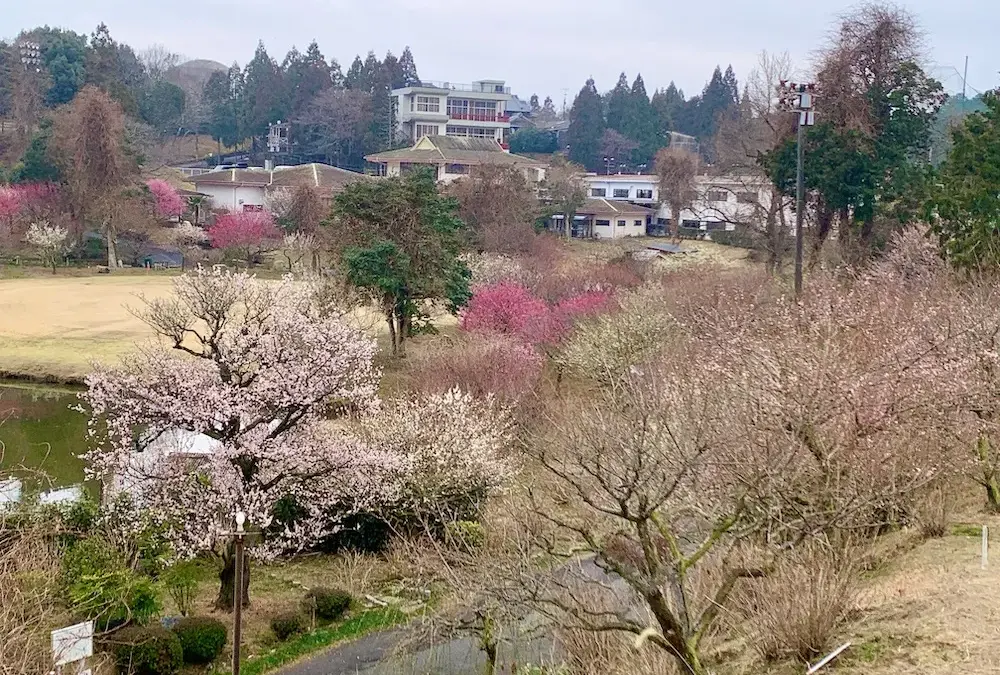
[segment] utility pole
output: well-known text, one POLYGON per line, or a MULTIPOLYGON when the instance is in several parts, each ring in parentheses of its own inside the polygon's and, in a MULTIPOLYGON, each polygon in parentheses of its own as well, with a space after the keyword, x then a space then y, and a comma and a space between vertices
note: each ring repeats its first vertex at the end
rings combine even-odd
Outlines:
POLYGON ((805 209, 804 180, 804 159, 805 127, 815 125, 815 114, 813 110, 816 85, 812 83, 800 84, 792 83, 782 80, 778 86, 779 105, 782 109, 797 113, 798 117, 797 128, 796 208, 796 229, 794 287, 796 299, 801 297, 803 285, 804 214, 805 209))
POLYGON ((242 511, 238 511, 235 516, 237 528, 232 534, 234 541, 235 574, 234 603, 233 652, 233 660, 232 671, 233 675, 240 675, 242 612, 242 608, 244 593, 243 589, 244 539, 246 533, 244 527, 246 516, 242 511))

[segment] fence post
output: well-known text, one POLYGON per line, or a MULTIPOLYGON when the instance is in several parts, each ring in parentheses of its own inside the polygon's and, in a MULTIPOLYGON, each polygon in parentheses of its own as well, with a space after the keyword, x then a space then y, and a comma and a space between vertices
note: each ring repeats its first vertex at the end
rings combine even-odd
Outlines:
POLYGON ((981 566, 983 570, 987 569, 988 565, 989 534, 988 526, 983 524, 981 532, 981 566))

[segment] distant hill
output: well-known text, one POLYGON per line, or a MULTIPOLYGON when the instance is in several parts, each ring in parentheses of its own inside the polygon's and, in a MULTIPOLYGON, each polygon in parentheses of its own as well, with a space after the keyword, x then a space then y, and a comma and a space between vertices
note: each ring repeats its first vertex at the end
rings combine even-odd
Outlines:
POLYGON ((202 59, 197 59, 185 62, 170 69, 164 76, 167 81, 181 88, 189 95, 200 94, 205 84, 214 72, 229 70, 227 66, 215 61, 202 59))

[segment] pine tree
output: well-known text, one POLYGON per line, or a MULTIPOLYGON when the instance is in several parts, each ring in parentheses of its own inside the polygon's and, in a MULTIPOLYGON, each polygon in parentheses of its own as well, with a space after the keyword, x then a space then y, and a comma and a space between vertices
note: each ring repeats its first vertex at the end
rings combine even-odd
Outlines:
POLYGON ((344 84, 347 89, 354 90, 358 90, 363 89, 362 82, 363 78, 364 64, 359 54, 355 58, 344 79, 344 84))
POLYGON ((626 135, 627 118, 631 107, 631 91, 625 73, 622 72, 614 89, 606 95, 607 115, 607 127, 626 135))
POLYGON ((286 95, 290 103, 289 113, 292 118, 297 118, 318 93, 332 86, 331 70, 317 44, 314 40, 309 46, 306 53, 302 54, 293 48, 286 57, 282 67, 284 84, 286 95))
POLYGON ((711 79, 702 93, 700 104, 697 111, 695 128, 697 132, 695 135, 704 141, 714 138, 717 131, 720 117, 731 112, 738 105, 739 99, 738 85, 731 67, 727 69, 725 77, 717 65, 711 79))
POLYGON ((401 73, 402 86, 412 86, 419 83, 419 78, 413 55, 409 46, 406 46, 403 51, 399 59, 399 66, 401 73))
POLYGON ((360 87, 359 88, 370 93, 374 93, 379 83, 382 72, 382 64, 375 55, 374 51, 369 51, 363 64, 360 87))
POLYGON ((646 91, 641 74, 638 74, 630 90, 628 114, 625 121, 625 135, 637 144, 637 148, 631 153, 631 160, 634 165, 650 165, 657 150, 665 144, 658 128, 657 117, 646 91))
POLYGON ((331 83, 333 87, 339 89, 345 87, 344 76, 341 66, 336 58, 331 58, 329 69, 331 83))
POLYGON ((382 67, 387 73, 389 80, 391 89, 396 89, 404 87, 403 73, 400 67, 399 60, 390 50, 386 54, 382 62, 382 67))
POLYGON ((602 99, 597 92, 594 80, 590 78, 575 99, 570 114, 570 123, 567 135, 570 148, 569 155, 571 160, 593 170, 598 170, 600 163, 599 151, 601 138, 605 128, 602 99))
POLYGON ((254 57, 245 67, 243 77, 243 95, 242 106, 250 135, 256 136, 266 133, 269 123, 288 117, 289 103, 284 95, 282 77, 278 64, 269 56, 262 41, 258 45, 254 57))
POLYGON ((685 102, 684 93, 676 87, 675 83, 671 81, 667 88, 663 90, 657 90, 652 97, 651 104, 657 116, 658 128, 664 133, 676 129, 676 121, 680 111, 685 102))

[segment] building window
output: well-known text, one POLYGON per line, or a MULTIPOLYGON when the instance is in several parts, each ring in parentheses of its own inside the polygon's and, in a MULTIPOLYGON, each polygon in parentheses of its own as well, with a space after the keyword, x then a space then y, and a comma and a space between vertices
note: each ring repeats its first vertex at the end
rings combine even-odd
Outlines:
POLYGON ((486 138, 496 140, 495 129, 486 128, 470 127, 447 125, 446 132, 448 136, 468 137, 477 138, 486 138))
POLYGON ((407 162, 400 162, 400 174, 405 175, 422 168, 424 168, 428 165, 423 164, 407 162))
POLYGON ((634 226, 640 228, 644 226, 644 221, 640 220, 635 220, 634 222, 634 226))
POLYGON ((617 223, 618 227, 625 227, 627 223, 626 222, 625 220, 618 220, 617 223))
POLYGON ((420 112, 427 112, 440 113, 440 100, 438 97, 426 96, 416 96, 416 109, 420 112))
POLYGON ((619 199, 623 198, 627 199, 630 193, 630 189, 627 188, 623 189, 613 189, 613 197, 619 199))
POLYGON ((591 197, 597 197, 602 198, 606 196, 606 188, 591 188, 591 197))
POLYGON ((737 194, 737 199, 738 203, 743 204, 757 204, 757 194, 753 192, 741 192, 737 194))
POLYGON ((456 99, 449 98, 447 102, 447 113, 452 119, 493 122, 497 120, 497 101, 492 101, 478 100, 456 99))
POLYGON ((636 194, 636 199, 653 199, 653 190, 651 189, 646 190, 642 189, 637 189, 636 194))
POLYGON ((598 227, 610 227, 611 224, 609 220, 596 220, 594 224, 598 227))
POLYGON ((713 202, 727 202, 728 195, 725 191, 717 190, 711 190, 706 193, 706 201, 713 202))
POLYGON ((436 125, 415 124, 415 137, 419 139, 424 136, 437 136, 440 128, 436 125))
POLYGON ((468 165, 458 164, 447 164, 445 169, 445 173, 452 174, 456 174, 463 175, 469 173, 469 169, 468 165))

